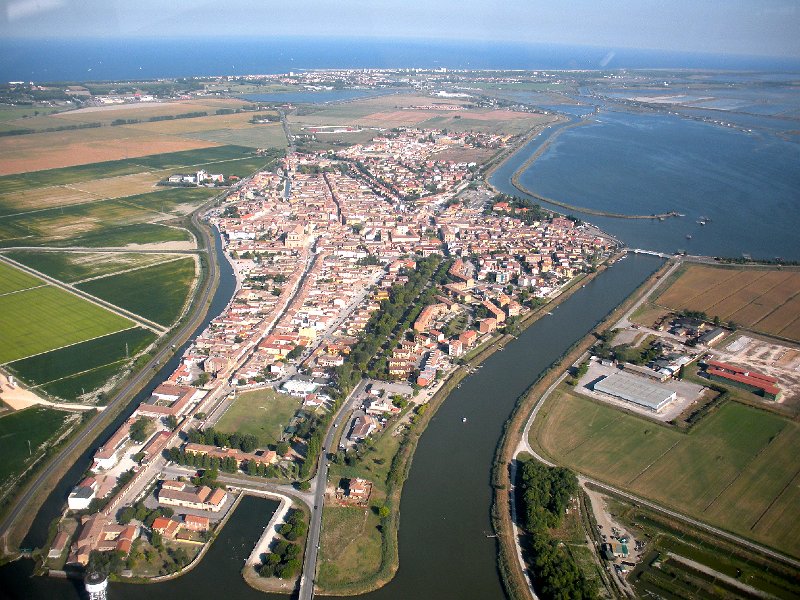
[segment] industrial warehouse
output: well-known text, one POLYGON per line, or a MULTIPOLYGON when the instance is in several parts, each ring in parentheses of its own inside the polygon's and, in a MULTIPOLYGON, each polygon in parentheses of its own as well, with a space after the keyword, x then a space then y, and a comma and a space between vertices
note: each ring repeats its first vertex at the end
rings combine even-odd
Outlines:
POLYGON ((593 389, 636 404, 654 412, 659 412, 677 398, 676 392, 638 376, 620 372, 605 377, 600 381, 594 384, 593 389))

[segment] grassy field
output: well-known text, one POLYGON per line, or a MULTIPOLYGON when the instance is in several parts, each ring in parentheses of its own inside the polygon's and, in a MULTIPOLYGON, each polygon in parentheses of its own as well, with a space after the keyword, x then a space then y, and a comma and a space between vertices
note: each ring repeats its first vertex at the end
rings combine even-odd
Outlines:
POLYGON ((91 369, 79 374, 74 375, 48 383, 37 388, 51 396, 63 399, 67 401, 80 400, 92 401, 97 400, 97 404, 103 405, 107 399, 102 397, 92 398, 91 394, 106 385, 111 379, 119 374, 125 366, 127 361, 122 360, 116 362, 91 369))
POLYGON ((156 335, 151 331, 137 327, 76 344, 67 348, 55 350, 13 362, 7 365, 18 377, 33 385, 39 385, 103 366, 125 360, 127 356, 132 357, 155 341, 156 335))
POLYGON ((70 283, 91 277, 109 275, 123 270, 145 266, 175 258, 172 254, 131 253, 113 252, 64 252, 42 251, 10 251, 3 254, 18 262, 61 281, 70 283))
POLYGON ((358 581, 375 572, 380 568, 381 558, 381 545, 380 534, 376 531, 381 519, 369 508, 324 506, 323 510, 320 546, 318 583, 323 589, 327 586, 340 585, 358 581))
POLYGON ((51 285, 0 297, 0 364, 16 360, 125 329, 130 328, 133 324, 127 319, 51 285))
POLYGON ((503 132, 513 134, 526 132, 535 125, 552 119, 548 116, 502 110, 496 111, 481 109, 457 111, 435 108, 436 104, 452 105, 465 104, 461 101, 450 99, 445 100, 415 95, 388 95, 379 97, 361 99, 351 102, 303 108, 298 114, 289 117, 293 127, 315 125, 358 125, 366 127, 383 127, 414 126, 434 128, 445 128, 457 131, 503 132), (412 108, 418 106, 429 106, 433 108, 423 110, 412 108))
POLYGON ((773 269, 726 268, 692 264, 684 270, 679 278, 655 300, 658 305, 675 310, 685 309, 704 312, 710 317, 717 316, 724 322, 733 321, 738 325, 768 334, 777 335, 800 342, 800 271, 773 269))
POLYGON ((0 261, 0 295, 26 290, 37 286, 44 285, 43 281, 36 277, 28 274, 0 261))
MULTIPOLYGON (((332 506, 324 509, 321 541, 319 583, 322 588, 344 589, 350 584, 356 584, 374 575, 381 566, 382 537, 379 529, 380 519, 374 510, 368 509, 365 515, 363 509, 332 506), (347 524, 360 528, 356 533, 347 524)), ((399 449, 401 437, 390 435, 395 426, 391 425, 380 434, 370 439, 361 457, 351 466, 341 463, 330 463, 329 481, 336 485, 341 479, 359 477, 367 479, 373 483, 372 493, 369 502, 370 507, 383 505, 386 501, 387 479, 393 458, 399 449)))
POLYGON ((301 406, 301 401, 297 398, 276 392, 272 389, 264 389, 240 393, 235 401, 215 426, 218 430, 229 433, 252 434, 258 437, 260 445, 273 445, 278 442, 282 433, 292 416, 301 406))
POLYGON ((3 416, 0 420, 0 438, 3 450, 3 459, 0 463, 0 489, 4 489, 8 485, 9 480, 23 472, 30 462, 28 441, 33 455, 37 456, 37 449, 49 440, 60 430, 65 426, 65 418, 68 413, 39 406, 35 406, 3 416))
POLYGON ((180 316, 185 305, 195 277, 195 259, 186 257, 157 265, 92 280, 78 285, 84 291, 146 318, 166 326, 170 325, 180 316))
POLYGON ((531 443, 540 447, 559 463, 677 509, 698 518, 795 555, 800 555, 800 521, 788 517, 800 508, 797 483, 800 472, 793 458, 800 447, 800 425, 773 414, 734 402, 725 404, 686 434, 573 394, 561 389, 548 403, 531 433, 531 443))

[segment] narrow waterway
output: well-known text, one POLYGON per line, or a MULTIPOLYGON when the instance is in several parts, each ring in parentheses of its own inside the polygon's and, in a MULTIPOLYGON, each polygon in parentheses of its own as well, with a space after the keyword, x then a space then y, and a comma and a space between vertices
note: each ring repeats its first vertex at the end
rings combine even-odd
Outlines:
POLYGON ((46 542, 49 524, 55 518, 59 516, 65 505, 68 494, 91 464, 94 452, 130 415, 141 402, 149 397, 154 389, 171 375, 178 366, 185 350, 191 342, 208 324, 216 316, 222 312, 232 297, 236 286, 236 282, 232 267, 223 254, 219 236, 214 235, 216 256, 219 267, 220 281, 206 316, 184 345, 176 349, 174 354, 153 376, 150 381, 112 422, 97 435, 89 447, 65 474, 44 502, 21 545, 24 549, 40 547, 46 542))
MULTIPOLYGON (((523 333, 502 351, 494 354, 446 400, 421 439, 401 498, 400 568, 394 579, 385 587, 363 597, 378 600, 418 598, 445 599, 490 599, 504 596, 496 566, 496 540, 491 537, 490 511, 491 503, 490 471, 495 448, 506 420, 520 395, 567 349, 586 334, 639 285, 662 263, 658 258, 631 255, 607 270, 523 333)), ((191 573, 170 583, 169 592, 182 596, 187 593, 198 600, 223 597, 248 598, 254 593, 239 576, 242 560, 220 558, 240 551, 232 536, 243 529, 252 531, 251 548, 271 513, 267 506, 246 499, 238 508, 201 564, 191 573)), ((75 586, 70 582, 47 578, 25 579, 32 562, 19 561, 0 568, 0 589, 9 590, 10 598, 78 598, 75 586)), ((117 585, 111 587, 110 598, 137 600, 161 595, 163 586, 117 585)), ((282 598, 286 596, 258 594, 257 598, 282 598)))

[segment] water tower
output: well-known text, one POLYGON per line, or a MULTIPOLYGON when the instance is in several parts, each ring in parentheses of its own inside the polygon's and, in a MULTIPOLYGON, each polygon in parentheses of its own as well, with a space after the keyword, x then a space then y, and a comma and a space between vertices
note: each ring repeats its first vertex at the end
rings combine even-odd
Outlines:
POLYGON ((84 580, 85 588, 89 600, 107 600, 107 591, 108 581, 106 576, 98 572, 88 572, 84 580))

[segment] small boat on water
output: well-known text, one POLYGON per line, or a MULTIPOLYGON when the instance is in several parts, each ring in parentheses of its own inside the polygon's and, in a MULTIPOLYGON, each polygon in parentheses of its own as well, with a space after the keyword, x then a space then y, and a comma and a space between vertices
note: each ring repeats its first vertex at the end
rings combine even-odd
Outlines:
POLYGON ((464 423, 468 420, 467 419, 466 417, 462 417, 462 423, 464 423))
POLYGON ((686 239, 692 239, 692 235, 688 234, 686 235, 686 239))

